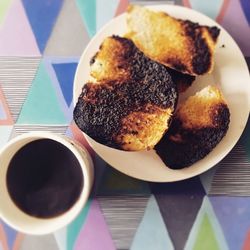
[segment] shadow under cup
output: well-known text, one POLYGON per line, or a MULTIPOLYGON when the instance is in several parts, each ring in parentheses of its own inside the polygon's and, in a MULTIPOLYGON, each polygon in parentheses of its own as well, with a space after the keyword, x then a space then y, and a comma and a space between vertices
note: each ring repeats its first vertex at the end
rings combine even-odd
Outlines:
POLYGON ((0 216, 2 220, 17 230, 25 233, 34 234, 45 234, 53 232, 66 225, 72 221, 82 209, 86 202, 90 193, 93 181, 93 164, 89 155, 85 149, 74 141, 64 136, 60 136, 49 133, 39 132, 32 132, 17 137, 10 141, 0 152, 0 216))

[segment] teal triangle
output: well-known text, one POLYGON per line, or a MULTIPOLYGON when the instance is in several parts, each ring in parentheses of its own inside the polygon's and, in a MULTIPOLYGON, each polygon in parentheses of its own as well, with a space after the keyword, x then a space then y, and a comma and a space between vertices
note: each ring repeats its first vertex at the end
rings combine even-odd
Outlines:
POLYGON ((23 106, 19 117, 17 123, 20 124, 67 124, 67 120, 63 112, 56 94, 56 92, 53 86, 50 78, 47 73, 47 72, 43 63, 41 63, 26 100, 23 106))
POLYGON ((194 9, 205 14, 206 15, 212 18, 212 19, 216 19, 216 18, 219 14, 221 9, 222 3, 223 5, 223 0, 212 0, 208 1, 194 0, 189 0, 192 7, 194 9))
POLYGON ((75 220, 70 223, 67 228, 67 245, 66 249, 69 250, 74 249, 74 245, 79 234, 84 224, 89 211, 92 200, 88 200, 88 201, 84 207, 81 212, 75 219, 75 220))
MULTIPOLYGON (((76 0, 77 6, 79 10, 81 16, 84 22, 89 35, 90 35, 91 38, 96 32, 96 0, 76 0)), ((104 12, 106 11, 106 7, 103 11, 104 12)))
POLYGON ((153 195, 152 195, 149 200, 146 208, 144 216, 138 228, 130 249, 133 250, 141 249, 146 250, 150 250, 154 249, 161 250, 170 250, 174 249, 167 230, 160 212, 159 208, 155 199, 153 195))
POLYGON ((105 170, 104 175, 103 173, 102 181, 99 186, 98 191, 98 195, 104 195, 102 196, 109 195, 148 195, 150 194, 150 190, 149 186, 147 182, 136 179, 133 178, 123 174, 116 170, 108 166, 105 170))
POLYGON ((100 0, 96 0, 96 24, 97 30, 98 30, 115 16, 116 11, 119 3, 119 0, 112 0, 106 1, 100 0))

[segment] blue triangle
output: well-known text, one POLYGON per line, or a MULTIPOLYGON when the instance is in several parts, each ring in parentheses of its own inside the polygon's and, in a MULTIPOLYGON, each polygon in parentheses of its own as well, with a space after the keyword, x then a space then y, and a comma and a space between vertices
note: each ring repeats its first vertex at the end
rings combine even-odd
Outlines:
POLYGON ((36 0, 38 1, 30 0, 22 0, 23 4, 34 34, 36 38, 40 51, 43 52, 46 46, 48 40, 52 31, 54 25, 60 10, 62 6, 63 0, 41 0, 43 1, 36 0))
POLYGON ((144 216, 138 228, 130 250, 135 250, 139 249, 148 250, 154 249, 161 250, 170 250, 174 248, 171 241, 166 227, 160 212, 159 208, 155 199, 153 195, 149 199, 145 212, 144 216))
POLYGON ((56 64, 52 64, 52 65, 54 69, 59 83, 65 100, 68 106, 70 106, 72 101, 73 93, 73 85, 74 77, 77 65, 77 63, 60 63, 56 64))
POLYGON ((242 9, 244 13, 249 25, 250 25, 250 1, 248 0, 243 0, 239 1, 241 2, 242 9))
POLYGON ((226 239, 231 249, 241 249, 246 236, 250 228, 250 197, 239 197, 217 196, 209 197, 209 198, 222 229, 224 233, 226 239))
POLYGON ((33 82, 27 98, 22 108, 19 118, 17 122, 19 124, 54 124, 58 125, 64 124, 68 124, 67 120, 64 113, 62 109, 62 104, 60 104, 56 91, 54 87, 42 61, 39 67, 37 74, 33 82))
POLYGON ((2 224, 7 237, 7 241, 8 243, 9 249, 13 249, 13 246, 16 239, 17 232, 6 224, 2 222, 1 224, 2 224))
MULTIPOLYGON (((96 32, 96 0, 76 0, 77 6, 84 22, 89 35, 90 35, 91 38, 96 32)), ((104 12, 106 11, 104 10, 103 10, 104 12)))

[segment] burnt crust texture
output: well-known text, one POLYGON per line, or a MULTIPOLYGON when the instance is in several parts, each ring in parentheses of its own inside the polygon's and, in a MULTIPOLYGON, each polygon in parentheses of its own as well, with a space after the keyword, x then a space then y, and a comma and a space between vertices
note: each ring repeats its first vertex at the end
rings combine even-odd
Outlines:
POLYGON ((211 112, 212 119, 213 123, 208 126, 204 127, 198 127, 188 128, 183 127, 182 121, 178 117, 174 117, 171 125, 169 129, 165 135, 161 140, 155 147, 156 151, 161 158, 167 166, 173 169, 180 169, 191 165, 201 159, 205 157, 208 153, 212 151, 214 147, 218 144, 225 135, 228 129, 230 118, 230 113, 228 108, 226 104, 222 103, 214 106, 211 112))
MULTIPOLYGON (((170 109, 174 111, 177 100, 177 92, 176 87, 166 67, 147 58, 142 52, 137 49, 131 40, 112 35, 111 39, 121 45, 122 51, 118 51, 116 56, 116 66, 120 70, 124 71, 124 77, 115 80, 109 79, 96 82, 89 82, 82 87, 82 92, 74 110, 74 119, 78 127, 92 138, 98 142, 118 149, 122 149, 122 143, 117 141, 117 136, 122 128, 122 120, 132 113, 137 112, 152 113, 159 109, 162 110, 170 109)), ((98 56, 98 52, 92 59, 90 63, 93 64, 98 56)), ((136 134, 138 131, 126 131, 127 133, 136 134)))

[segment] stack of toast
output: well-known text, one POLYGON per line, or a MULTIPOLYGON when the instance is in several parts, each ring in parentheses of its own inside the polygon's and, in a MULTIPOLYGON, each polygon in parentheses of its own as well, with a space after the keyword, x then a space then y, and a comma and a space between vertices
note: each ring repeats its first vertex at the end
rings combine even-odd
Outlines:
POLYGON ((141 6, 130 5, 127 12, 127 20, 128 32, 122 37, 114 35, 105 39, 101 45, 99 50, 90 61, 91 69, 91 80, 84 85, 74 111, 74 120, 80 129, 98 142, 114 148, 129 151, 136 151, 155 148, 157 152, 169 168, 181 168, 189 166, 204 157, 217 145, 227 132, 230 116, 228 107, 219 89, 210 85, 188 99, 177 108, 178 96, 192 84, 196 76, 211 73, 214 65, 214 50, 220 31, 217 27, 203 26, 188 20, 177 19, 165 13, 153 11, 141 6))

